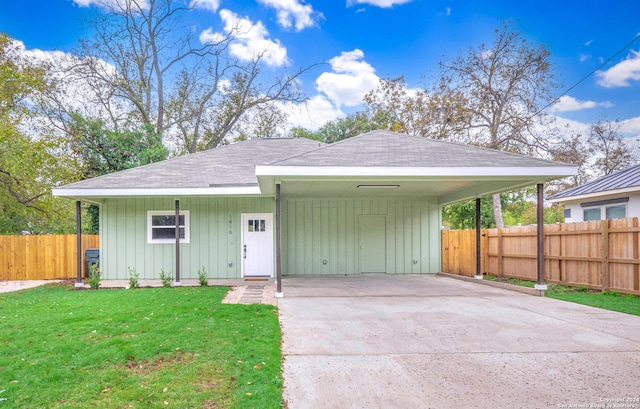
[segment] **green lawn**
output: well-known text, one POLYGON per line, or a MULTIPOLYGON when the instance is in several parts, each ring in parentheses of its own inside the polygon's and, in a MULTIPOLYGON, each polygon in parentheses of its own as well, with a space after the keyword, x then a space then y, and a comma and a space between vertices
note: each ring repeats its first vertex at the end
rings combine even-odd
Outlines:
MULTIPOLYGON (((640 316, 640 297, 633 295, 622 295, 616 292, 607 291, 603 293, 598 291, 590 291, 585 287, 576 288, 559 285, 549 284, 548 289, 545 293, 546 297, 582 304, 604 309, 640 316)), ((533 288, 536 282, 511 278, 501 278, 491 275, 485 275, 484 279, 492 281, 500 281, 515 285, 518 285, 533 288)))
POLYGON ((153 408, 274 408, 282 406, 282 392, 280 332, 276 307, 263 305, 234 305, 220 304, 228 288, 218 287, 192 287, 125 290, 75 290, 65 286, 47 286, 21 292, 0 295, 0 389, 1 407, 36 408, 42 407, 153 408))
POLYGON ((640 297, 632 295, 624 295, 614 292, 591 292, 587 291, 583 288, 572 288, 561 286, 550 286, 549 291, 545 292, 545 296, 562 300, 591 306, 604 309, 640 316, 640 297))

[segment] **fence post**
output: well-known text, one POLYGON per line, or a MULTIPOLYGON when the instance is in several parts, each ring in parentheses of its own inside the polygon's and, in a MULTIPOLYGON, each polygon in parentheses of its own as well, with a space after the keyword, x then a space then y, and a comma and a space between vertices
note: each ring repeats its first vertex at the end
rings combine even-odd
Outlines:
MULTIPOLYGON (((639 254, 640 249, 639 248, 639 235, 637 230, 632 233, 632 243, 633 247, 632 251, 633 259, 638 260, 640 255, 639 254)), ((636 292, 640 290, 640 265, 634 263, 633 268, 633 288, 636 292)), ((638 219, 633 217, 632 222, 632 228, 638 228, 638 219)))
POLYGON ((498 262, 498 275, 499 277, 503 277, 503 246, 502 229, 498 228, 497 236, 498 244, 497 242, 498 262))
POLYGON ((606 291, 610 287, 609 272, 609 219, 602 220, 602 286, 602 291, 606 291))

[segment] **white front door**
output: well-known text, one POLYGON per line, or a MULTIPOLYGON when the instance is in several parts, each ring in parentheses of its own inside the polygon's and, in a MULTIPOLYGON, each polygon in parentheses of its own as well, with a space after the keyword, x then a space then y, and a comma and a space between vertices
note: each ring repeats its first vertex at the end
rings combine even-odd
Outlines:
POLYGON ((242 277, 254 277, 258 276, 267 277, 273 277, 273 218, 271 213, 257 213, 255 214, 242 214, 242 277))

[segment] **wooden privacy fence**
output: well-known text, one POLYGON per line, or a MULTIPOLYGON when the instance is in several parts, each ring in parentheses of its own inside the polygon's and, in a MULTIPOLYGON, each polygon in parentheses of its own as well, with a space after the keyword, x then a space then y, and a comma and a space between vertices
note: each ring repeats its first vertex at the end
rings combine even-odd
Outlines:
MULTIPOLYGON (((76 235, 40 235, 0 236, 0 281, 13 280, 27 280, 66 279, 75 278, 77 274, 77 261, 76 256, 77 252, 76 235)), ((82 251, 84 264, 84 253, 87 248, 99 248, 99 235, 82 235, 82 251)))
MULTIPOLYGON (((609 290, 640 295, 640 248, 639 239, 640 229, 637 218, 629 218, 586 222, 546 225, 544 229, 545 282, 574 286, 583 286, 594 289, 609 290)), ((494 275, 536 281, 537 275, 537 255, 536 226, 481 230, 481 272, 494 275)), ((474 276, 476 271, 475 250, 475 230, 442 230, 442 271, 459 275, 474 276)))

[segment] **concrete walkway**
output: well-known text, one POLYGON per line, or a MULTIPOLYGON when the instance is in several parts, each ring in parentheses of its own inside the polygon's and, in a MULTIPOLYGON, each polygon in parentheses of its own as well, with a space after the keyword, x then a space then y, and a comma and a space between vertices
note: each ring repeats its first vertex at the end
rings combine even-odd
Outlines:
POLYGON ((604 407, 608 404, 625 403, 640 409, 640 317, 534 296, 439 276, 406 276, 363 275, 344 277, 290 277, 283 280, 284 298, 279 300, 280 316, 283 333, 284 375, 284 397, 289 409, 354 408, 512 408, 604 407))
POLYGON ((0 293, 14 292, 27 289, 41 286, 46 284, 59 282, 62 280, 25 280, 19 281, 0 281, 0 293))

